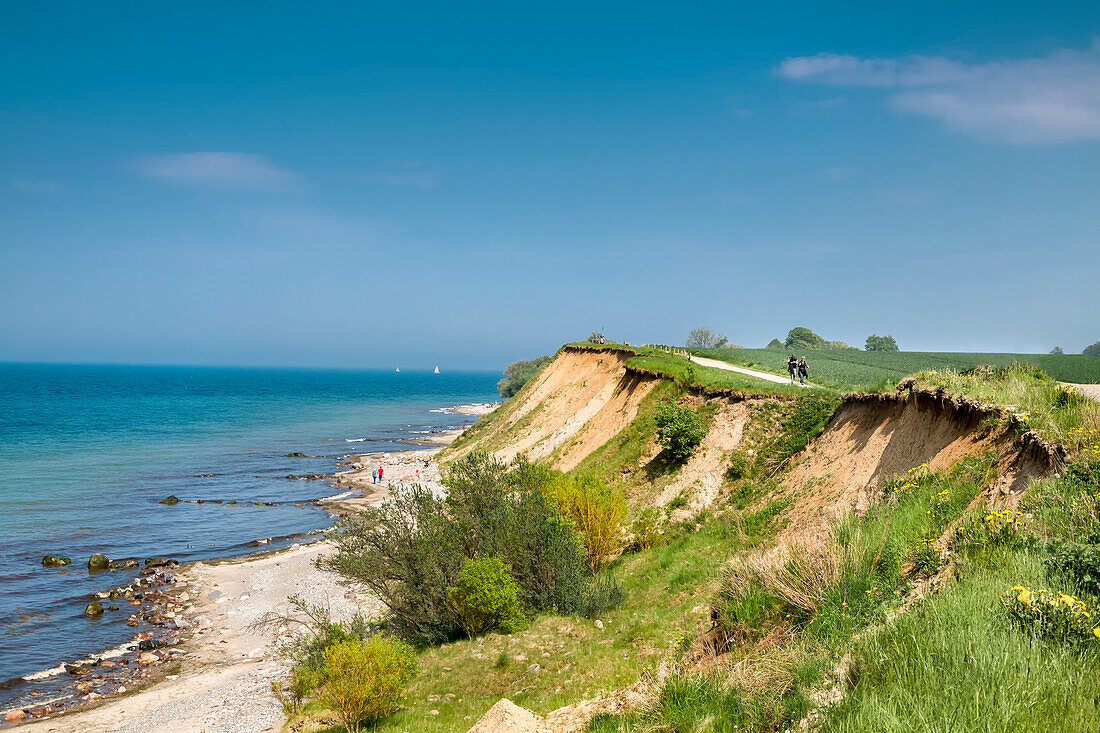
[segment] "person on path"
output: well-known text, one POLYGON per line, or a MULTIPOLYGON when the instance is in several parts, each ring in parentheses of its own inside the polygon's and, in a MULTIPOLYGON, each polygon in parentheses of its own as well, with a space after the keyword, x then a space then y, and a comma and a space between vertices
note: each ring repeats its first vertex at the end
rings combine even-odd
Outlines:
POLYGON ((372 483, 377 483, 378 481, 378 471, 379 470, 376 469, 372 470, 372 483))
POLYGON ((379 482, 383 482, 383 474, 384 470, 382 466, 379 466, 378 471, 378 476, 379 482))
POLYGON ((798 361, 796 356, 793 352, 788 359, 787 367, 791 380, 791 384, 795 384, 795 376, 798 369, 798 361))
POLYGON ((805 384, 804 380, 808 375, 808 370, 805 356, 800 359, 798 366, 799 380, 801 386, 805 384))

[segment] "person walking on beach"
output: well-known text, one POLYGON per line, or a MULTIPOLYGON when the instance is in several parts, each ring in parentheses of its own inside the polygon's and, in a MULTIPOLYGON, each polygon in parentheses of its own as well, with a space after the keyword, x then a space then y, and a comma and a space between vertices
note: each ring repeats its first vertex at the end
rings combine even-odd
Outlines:
POLYGON ((808 370, 805 356, 800 359, 798 366, 799 380, 801 385, 805 385, 804 378, 808 376, 808 370))
POLYGON ((383 482, 383 474, 384 470, 382 466, 380 465, 378 469, 378 478, 379 482, 383 482))
POLYGON ((791 380, 791 384, 795 384, 795 376, 798 369, 798 361, 796 356, 793 352, 789 357, 787 365, 791 380))
POLYGON ((378 481, 378 471, 379 470, 375 469, 372 472, 372 483, 377 483, 378 481))

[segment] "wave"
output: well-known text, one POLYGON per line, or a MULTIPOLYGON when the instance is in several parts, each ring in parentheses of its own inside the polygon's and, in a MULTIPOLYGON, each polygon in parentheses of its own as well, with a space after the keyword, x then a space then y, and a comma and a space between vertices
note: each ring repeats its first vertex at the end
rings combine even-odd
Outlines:
POLYGON ((348 443, 353 443, 366 442, 370 438, 357 438, 349 439, 345 438, 344 441, 348 443))

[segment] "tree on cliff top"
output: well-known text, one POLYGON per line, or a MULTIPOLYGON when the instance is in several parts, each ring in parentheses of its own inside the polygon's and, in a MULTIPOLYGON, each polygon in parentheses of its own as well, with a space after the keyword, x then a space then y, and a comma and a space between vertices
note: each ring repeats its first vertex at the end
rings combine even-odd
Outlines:
POLYGON ((707 326, 702 326, 692 329, 690 333, 685 345, 689 348, 716 348, 721 347, 729 343, 728 338, 707 326))
POLYGON ((1087 347, 1082 351, 1082 354, 1091 356, 1100 357, 1100 341, 1099 341, 1087 347))
POLYGON ((507 399, 515 394, 551 360, 551 356, 544 355, 532 360, 518 360, 507 365, 503 371, 504 376, 497 384, 498 391, 503 399, 507 399))

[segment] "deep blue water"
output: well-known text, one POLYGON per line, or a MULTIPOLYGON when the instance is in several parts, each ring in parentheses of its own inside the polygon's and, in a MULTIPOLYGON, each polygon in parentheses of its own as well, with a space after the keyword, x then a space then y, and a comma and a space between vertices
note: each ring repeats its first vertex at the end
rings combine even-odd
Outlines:
POLYGON ((90 575, 85 567, 90 553, 101 552, 112 558, 161 556, 185 560, 246 554, 250 542, 264 538, 290 538, 332 524, 324 508, 290 504, 333 494, 329 482, 288 480, 286 474, 332 473, 346 454, 416 447, 398 440, 441 428, 469 423, 472 418, 434 411, 442 407, 494 400, 497 374, 489 372, 433 373, 374 371, 0 364, 0 683, 124 643, 133 635, 121 612, 91 622, 82 615, 87 595, 130 581, 126 570, 90 575), (158 503, 171 493, 183 499, 285 502, 272 506, 182 503, 171 507, 158 503), (73 564, 63 569, 43 569, 40 559, 48 553, 72 557, 73 564), (304 452, 309 458, 283 458, 289 452, 304 452))

